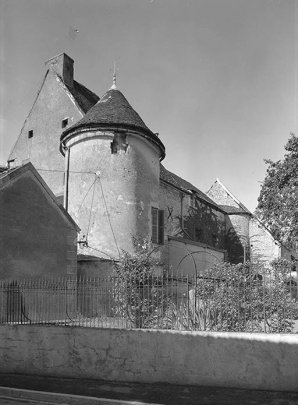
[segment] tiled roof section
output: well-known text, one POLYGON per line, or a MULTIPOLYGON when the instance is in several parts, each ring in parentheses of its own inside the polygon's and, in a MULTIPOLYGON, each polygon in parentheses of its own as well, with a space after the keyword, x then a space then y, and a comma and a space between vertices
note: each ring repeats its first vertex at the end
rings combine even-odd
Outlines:
POLYGON ((109 89, 104 95, 87 113, 83 118, 67 130, 67 131, 86 126, 111 125, 122 125, 144 130, 153 134, 145 124, 136 111, 131 106, 122 93, 118 90, 114 89, 109 89))
POLYGON ((83 118, 63 132, 61 136, 61 142, 70 135, 71 136, 73 132, 82 128, 105 128, 114 127, 124 129, 137 130, 143 133, 142 135, 159 147, 161 154, 161 159, 163 159, 165 155, 165 147, 158 137, 147 127, 139 115, 131 106, 122 93, 116 89, 109 89, 103 96, 86 114, 83 118))
POLYGON ((252 214, 247 210, 245 210, 242 208, 226 205, 217 205, 228 214, 252 214))
POLYGON ((217 204, 204 193, 193 185, 185 180, 181 178, 173 173, 169 172, 161 163, 160 165, 160 180, 162 180, 173 185, 174 186, 182 190, 183 191, 192 191, 196 193, 199 198, 205 201, 213 206, 217 208, 220 208, 217 204))
POLYGON ((73 83, 73 88, 67 86, 68 89, 71 93, 77 102, 84 113, 86 113, 99 101, 99 97, 94 93, 81 84, 74 80, 73 83))

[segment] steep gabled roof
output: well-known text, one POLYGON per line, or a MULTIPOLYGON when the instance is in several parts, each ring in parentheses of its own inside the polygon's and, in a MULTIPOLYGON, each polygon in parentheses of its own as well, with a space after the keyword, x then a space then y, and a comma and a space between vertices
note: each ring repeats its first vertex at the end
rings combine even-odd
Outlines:
POLYGON ((240 213, 240 212, 252 215, 252 213, 235 197, 226 187, 221 181, 217 178, 215 182, 212 185, 207 192, 208 195, 208 193, 216 183, 220 185, 220 186, 230 197, 238 206, 240 208, 237 210, 231 211, 234 207, 226 205, 222 205, 222 207, 230 207, 230 210, 231 212, 226 211, 226 208, 225 210, 228 214, 237 213, 235 212, 240 213))
POLYGON ((99 101, 99 97, 94 93, 81 84, 74 80, 73 83, 73 87, 66 86, 71 93, 84 113, 88 111, 99 101))
POLYGON ((194 192, 198 197, 199 198, 204 201, 221 211, 225 211, 219 206, 210 198, 204 193, 193 185, 180 177, 169 171, 161 164, 160 165, 160 180, 164 181, 183 191, 186 191, 190 193, 194 192))

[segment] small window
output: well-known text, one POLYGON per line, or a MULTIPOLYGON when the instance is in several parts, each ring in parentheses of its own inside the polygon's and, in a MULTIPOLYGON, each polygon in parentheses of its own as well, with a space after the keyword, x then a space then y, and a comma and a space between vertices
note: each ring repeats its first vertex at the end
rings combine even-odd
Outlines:
POLYGON ((195 240, 199 242, 203 242, 203 230, 198 228, 195 228, 195 240))
POLYGON ((29 130, 28 133, 28 138, 32 138, 33 136, 33 130, 29 130))
POLYGON ((66 128, 68 124, 68 118, 66 118, 62 120, 62 128, 66 128))
POLYGON ((7 165, 8 169, 10 169, 16 167, 16 159, 14 158, 15 159, 11 159, 7 161, 7 165))
POLYGON ((218 245, 218 238, 216 234, 213 234, 211 235, 212 239, 212 246, 217 247, 218 245))
POLYGON ((164 244, 164 211, 153 207, 151 209, 152 233, 152 243, 161 245, 164 244))

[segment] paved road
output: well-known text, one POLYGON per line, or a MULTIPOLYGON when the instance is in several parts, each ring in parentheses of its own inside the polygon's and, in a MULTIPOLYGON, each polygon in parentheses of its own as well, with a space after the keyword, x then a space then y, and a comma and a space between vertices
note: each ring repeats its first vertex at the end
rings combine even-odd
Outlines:
MULTIPOLYGON (((119 383, 95 380, 16 375, 0 374, 0 383, 2 391, 0 395, 8 395, 3 393, 12 388, 21 390, 33 390, 34 396, 22 396, 24 398, 30 398, 41 401, 47 401, 53 404, 54 403, 74 405, 103 405, 140 404, 147 405, 151 404, 162 405, 298 405, 298 392, 294 393, 265 391, 248 390, 212 387, 184 386, 165 384, 153 384, 119 383), (43 392, 48 393, 47 397, 43 396, 43 392), (55 398, 56 394, 63 398, 55 398)), ((42 402, 19 401, 19 398, 12 400, 16 402, 0 402, 0 405, 7 405, 42 404, 42 402)), ((17 397, 21 396, 20 392, 17 397)))
MULTIPOLYGON (((0 405, 33 405, 42 404, 42 402, 38 401, 39 402, 27 400, 17 399, 8 398, 0 397, 0 405)), ((49 405, 51 404, 46 404, 49 405)))

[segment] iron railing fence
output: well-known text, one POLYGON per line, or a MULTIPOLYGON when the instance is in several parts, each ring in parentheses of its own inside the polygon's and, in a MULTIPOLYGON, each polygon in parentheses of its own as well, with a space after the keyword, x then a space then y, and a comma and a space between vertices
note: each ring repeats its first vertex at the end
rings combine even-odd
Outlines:
POLYGON ((7 281, 0 281, 0 324, 28 324, 61 325, 102 328, 151 328, 202 331, 227 331, 279 333, 298 333, 298 287, 296 279, 284 275, 281 277, 269 275, 259 277, 247 275, 223 274, 208 274, 195 276, 167 274, 162 276, 88 278, 69 277, 52 279, 34 279, 7 281))

